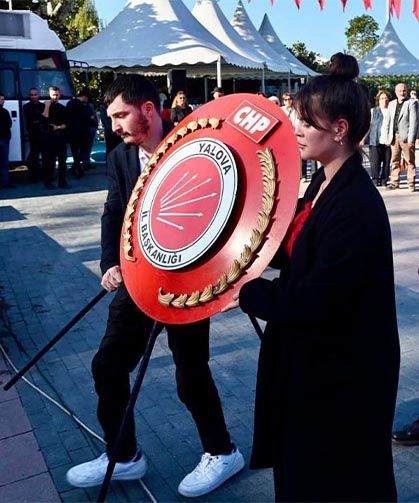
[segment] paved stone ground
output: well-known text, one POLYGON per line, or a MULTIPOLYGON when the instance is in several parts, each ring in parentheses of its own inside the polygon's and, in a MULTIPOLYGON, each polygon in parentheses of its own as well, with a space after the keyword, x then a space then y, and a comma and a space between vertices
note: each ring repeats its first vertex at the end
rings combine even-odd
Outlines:
MULTIPOLYGON (((21 185, 17 188, 0 194, 0 295, 5 303, 6 325, 0 334, 0 341, 15 364, 19 368, 65 325, 99 290, 100 217, 106 192, 105 171, 103 165, 88 173, 84 179, 74 182, 71 191, 45 191, 41 185, 21 185)), ((198 461, 201 447, 192 421, 176 394, 173 363, 164 336, 160 335, 136 407, 138 434, 151 467, 143 481, 160 502, 183 501, 176 491, 179 481, 198 461)), ((419 415, 419 278, 416 272, 419 264, 419 193, 411 194, 405 189, 388 193, 381 189, 389 212, 393 231, 399 324, 402 348, 402 365, 396 425, 402 425, 419 415)), ((234 440, 248 460, 251 446, 255 373, 259 344, 253 329, 245 315, 238 311, 215 316, 212 321, 212 369, 220 391, 228 424, 234 440)), ((100 433, 95 412, 96 401, 90 373, 90 362, 104 330, 110 294, 103 300, 67 335, 52 349, 28 375, 31 381, 64 406, 95 431, 100 433)), ((16 387, 29 420, 24 429, 33 433, 56 489, 62 501, 96 501, 98 488, 84 490, 72 488, 65 480, 65 473, 72 465, 96 456, 102 451, 102 444, 81 428, 73 419, 23 382, 16 387)), ((274 501, 270 471, 251 471, 246 468, 241 474, 201 500, 212 502, 242 501, 247 502, 274 501)), ((419 447, 403 448, 395 446, 394 451, 400 502, 419 501, 419 447)), ((139 482, 112 483, 108 501, 151 501, 139 482)), ((22 470, 26 459, 19 452, 10 452, 14 470, 22 470)), ((368 447, 368 431, 359 440, 359 456, 368 447)), ((10 482, 0 477, 0 493, 10 489, 10 482)), ((9 415, 2 402, 1 417, 9 415)), ((27 501, 34 501, 32 488, 27 501)), ((14 393, 8 401, 17 398, 14 393)), ((15 501, 25 501, 22 496, 15 501)))

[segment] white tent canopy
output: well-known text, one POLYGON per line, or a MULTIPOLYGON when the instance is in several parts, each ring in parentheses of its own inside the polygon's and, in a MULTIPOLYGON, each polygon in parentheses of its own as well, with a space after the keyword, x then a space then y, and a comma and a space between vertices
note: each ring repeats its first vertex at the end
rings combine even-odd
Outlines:
MULTIPOLYGON (((224 44, 229 47, 237 53, 247 58, 264 63, 266 58, 251 45, 241 38, 235 29, 231 25, 219 7, 216 0, 197 0, 191 12, 199 22, 203 25, 219 40, 224 44)), ((288 67, 278 62, 267 60, 266 65, 269 70, 283 74, 289 71, 288 67)))
POLYGON ((419 75, 419 60, 412 55, 404 45, 398 36, 389 20, 377 43, 370 52, 367 53, 359 62, 360 72, 360 76, 368 77, 389 76, 402 76, 419 75))
MULTIPOLYGON (((245 9, 241 0, 239 0, 238 4, 231 20, 231 24, 243 40, 252 45, 254 49, 260 53, 268 66, 273 62, 275 64, 279 64, 282 66, 284 62, 282 62, 278 54, 265 40, 252 23, 245 9)), ((290 65, 287 66, 288 72, 288 77, 290 77, 292 71, 290 65)))
POLYGON ((108 69, 116 71, 131 70, 151 74, 165 74, 170 68, 179 67, 191 69, 194 76, 214 74, 216 69, 219 80, 221 66, 225 77, 229 72, 237 74, 246 69, 263 69, 263 63, 249 59, 228 48, 207 31, 194 17, 181 0, 130 0, 125 7, 108 26, 92 38, 68 52, 69 59, 87 63, 93 69, 101 70, 108 69))
POLYGON ((265 14, 260 27, 258 31, 264 39, 278 54, 280 59, 279 61, 289 68, 293 74, 301 76, 314 76, 319 74, 308 67, 301 62, 287 49, 278 36, 272 26, 267 14, 265 14))

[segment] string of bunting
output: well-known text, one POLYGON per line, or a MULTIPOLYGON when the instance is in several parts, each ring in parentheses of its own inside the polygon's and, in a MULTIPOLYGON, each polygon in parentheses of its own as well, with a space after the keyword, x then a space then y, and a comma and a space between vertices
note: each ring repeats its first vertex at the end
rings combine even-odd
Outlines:
MULTIPOLYGON (((402 0, 390 0, 389 5, 390 14, 395 15, 399 20, 401 11, 402 0)), ((419 0, 412 0, 412 11, 419 22, 419 0)), ((366 10, 371 9, 373 5, 372 4, 372 0, 363 0, 364 5, 366 10)), ((323 10, 326 4, 326 0, 318 0, 318 3, 321 10, 323 10)), ((303 0, 293 0, 298 9, 300 9, 303 0)), ((343 10, 345 10, 348 0, 340 0, 342 4, 343 10)), ((270 0, 271 5, 274 5, 275 0, 270 0)), ((252 0, 248 0, 249 4, 252 0)))

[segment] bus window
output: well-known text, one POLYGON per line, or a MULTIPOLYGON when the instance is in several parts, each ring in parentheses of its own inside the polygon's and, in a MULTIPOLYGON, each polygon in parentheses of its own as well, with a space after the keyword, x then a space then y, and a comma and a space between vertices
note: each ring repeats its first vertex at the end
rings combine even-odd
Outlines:
POLYGON ((16 98, 15 79, 15 75, 13 70, 7 69, 1 69, 0 74, 0 88, 6 99, 16 98))
POLYGON ((39 89, 41 98, 42 97, 48 98, 48 88, 51 86, 56 86, 60 88, 62 98, 70 98, 72 95, 72 88, 68 72, 64 71, 50 70, 42 70, 38 71, 34 70, 20 70, 19 75, 20 87, 22 96, 28 96, 30 88, 34 87, 39 89))

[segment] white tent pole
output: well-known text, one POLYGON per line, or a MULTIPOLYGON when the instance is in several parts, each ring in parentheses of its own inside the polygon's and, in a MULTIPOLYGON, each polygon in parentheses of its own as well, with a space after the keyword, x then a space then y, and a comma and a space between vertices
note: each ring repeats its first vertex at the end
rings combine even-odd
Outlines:
POLYGON ((288 77, 288 92, 291 92, 291 79, 290 72, 289 70, 288 77))
POLYGON ((261 90, 264 94, 265 92, 265 68, 263 65, 262 72, 261 86, 261 90))
POLYGON ((221 70, 221 55, 219 55, 217 61, 217 85, 218 87, 222 87, 221 70))
POLYGON ((390 0, 386 0, 386 25, 390 20, 390 0))

